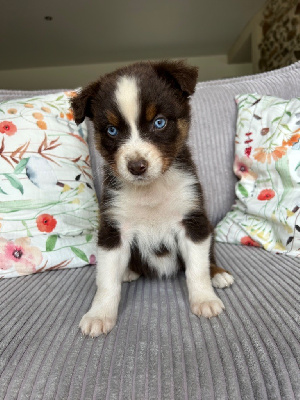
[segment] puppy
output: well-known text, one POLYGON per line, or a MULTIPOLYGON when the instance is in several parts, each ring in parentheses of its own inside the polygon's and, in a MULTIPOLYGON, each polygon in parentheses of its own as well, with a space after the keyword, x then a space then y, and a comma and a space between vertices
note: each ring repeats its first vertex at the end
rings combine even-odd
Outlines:
POLYGON ((203 202, 203 194, 187 144, 190 121, 189 96, 193 94, 198 76, 197 68, 189 66, 182 61, 164 62, 140 62, 120 69, 103 77, 83 89, 72 101, 75 123, 80 124, 88 116, 94 124, 96 145, 105 162, 102 197, 100 207, 100 224, 98 236, 97 271, 97 291, 90 310, 84 315, 80 323, 83 334, 95 337, 103 333, 107 334, 115 326, 121 293, 121 283, 138 279, 140 275, 166 277, 173 275, 183 266, 186 276, 191 311, 198 316, 211 317, 216 316, 222 312, 224 305, 214 292, 212 285, 219 288, 231 285, 234 279, 228 272, 216 266, 213 248, 213 230, 207 218, 203 202))

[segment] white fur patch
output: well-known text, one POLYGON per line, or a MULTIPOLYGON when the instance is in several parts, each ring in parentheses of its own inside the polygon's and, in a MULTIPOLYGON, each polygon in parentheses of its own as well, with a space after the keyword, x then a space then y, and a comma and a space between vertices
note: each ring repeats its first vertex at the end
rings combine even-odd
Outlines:
POLYGON ((95 337, 103 333, 108 333, 114 326, 116 322, 119 303, 121 296, 121 285, 128 263, 130 255, 129 243, 124 243, 121 247, 111 250, 106 250, 98 247, 97 264, 97 273, 96 278, 97 290, 90 309, 82 318, 79 325, 83 333, 83 334, 95 337))
POLYGON ((163 159, 161 154, 155 145, 152 144, 141 139, 130 139, 124 144, 120 147, 116 156, 118 172, 122 176, 124 180, 135 184, 136 185, 148 185, 152 181, 156 179, 162 174, 163 166, 163 159), (134 160, 137 159, 143 159, 147 161, 148 165, 147 171, 141 176, 135 176, 130 173, 127 166, 129 160, 134 160))
POLYGON ((136 125, 140 109, 139 104, 139 93, 138 84, 136 78, 131 76, 122 76, 117 82, 117 88, 115 94, 116 99, 118 107, 120 111, 132 130, 132 135, 136 137, 138 133, 136 125))
POLYGON ((163 167, 163 159, 157 147, 141 138, 137 124, 140 111, 139 92, 138 82, 135 77, 127 76, 122 76, 118 81, 115 95, 117 104, 120 111, 130 128, 130 138, 121 146, 116 155, 117 165, 118 172, 123 179, 136 184, 146 184, 155 179, 162 173, 163 167), (148 164, 148 168, 146 172, 143 176, 133 176, 128 170, 128 161, 142 159, 146 160, 148 164))
POLYGON ((144 259, 149 263, 152 268, 156 270, 159 276, 169 276, 177 272, 178 267, 177 262, 177 244, 176 237, 179 231, 184 230, 181 222, 183 217, 194 209, 197 201, 197 194, 193 186, 196 182, 196 177, 172 167, 166 173, 152 183, 145 186, 136 186, 129 184, 125 184, 121 190, 113 191, 113 199, 109 211, 109 215, 118 222, 121 231, 122 241, 130 243, 134 240, 137 244, 144 259), (171 252, 165 256, 157 257, 154 252, 159 248, 163 243, 168 249, 171 252))
POLYGON ((219 288, 223 288, 228 287, 232 285, 234 281, 234 279, 232 275, 227 273, 228 272, 223 272, 215 275, 212 279, 212 283, 214 287, 219 288))
POLYGON ((210 277, 210 266, 209 255, 211 240, 211 236, 199 243, 193 243, 182 231, 178 239, 178 240, 181 253, 185 262, 186 272, 186 279, 189 295, 191 310, 195 315, 209 318, 219 315, 225 307, 223 303, 214 292, 210 277))

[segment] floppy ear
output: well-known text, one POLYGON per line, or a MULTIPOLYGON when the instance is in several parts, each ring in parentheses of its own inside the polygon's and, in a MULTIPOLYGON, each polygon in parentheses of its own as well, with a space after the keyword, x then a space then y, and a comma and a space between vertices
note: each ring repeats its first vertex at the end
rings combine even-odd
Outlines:
POLYGON ((74 115, 75 122, 77 125, 83 122, 86 116, 93 120, 92 104, 92 100, 98 91, 100 86, 100 81, 98 81, 88 85, 88 86, 82 89, 76 96, 72 98, 71 103, 71 107, 73 111, 74 115))
POLYGON ((155 63, 151 63, 158 76, 165 80, 175 88, 180 89, 188 95, 193 94, 197 82, 198 74, 198 68, 196 67, 187 65, 183 60, 178 61, 164 61, 155 63))

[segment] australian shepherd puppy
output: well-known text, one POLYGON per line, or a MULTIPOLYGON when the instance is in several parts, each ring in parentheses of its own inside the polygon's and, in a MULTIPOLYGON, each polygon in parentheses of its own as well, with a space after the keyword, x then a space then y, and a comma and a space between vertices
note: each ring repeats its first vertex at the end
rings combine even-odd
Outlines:
POLYGON ((166 277, 176 274, 182 266, 185 270, 191 311, 198 316, 211 317, 216 316, 222 312, 224 305, 214 292, 213 286, 220 288, 228 286, 234 282, 230 273, 216 266, 213 248, 213 231, 205 212, 202 191, 187 144, 190 121, 189 97, 194 91, 198 75, 197 68, 189 66, 182 62, 141 62, 120 69, 103 77, 83 89, 71 102, 76 123, 80 124, 88 116, 94 124, 96 145, 105 162, 102 195, 100 207, 100 224, 98 238, 97 269, 97 291, 90 310, 81 319, 80 326, 84 334, 94 337, 110 331, 116 323, 122 283, 138 279, 140 275, 166 277))

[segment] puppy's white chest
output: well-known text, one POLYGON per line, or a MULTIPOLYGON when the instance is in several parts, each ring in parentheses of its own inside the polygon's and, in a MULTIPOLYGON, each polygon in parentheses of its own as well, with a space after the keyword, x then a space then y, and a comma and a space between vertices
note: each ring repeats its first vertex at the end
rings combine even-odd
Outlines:
POLYGON ((195 206, 197 200, 195 195, 194 186, 196 179, 190 175, 174 170, 176 171, 168 171, 163 178, 149 186, 133 187, 127 187, 116 193, 112 209, 113 217, 117 221, 121 231, 122 240, 125 240, 138 246, 142 258, 154 269, 156 269, 159 275, 171 275, 177 268, 177 247, 176 234, 182 227, 181 221, 195 206), (157 255, 162 247, 168 250, 164 256, 157 255))
POLYGON ((149 231, 149 235, 151 230, 162 231, 174 228, 182 219, 195 205, 196 200, 194 190, 195 179, 194 177, 176 170, 170 170, 162 178, 151 184, 146 186, 134 186, 132 185, 125 187, 116 194, 112 209, 113 215, 120 225, 121 229, 124 233, 133 232, 142 230, 149 231))

